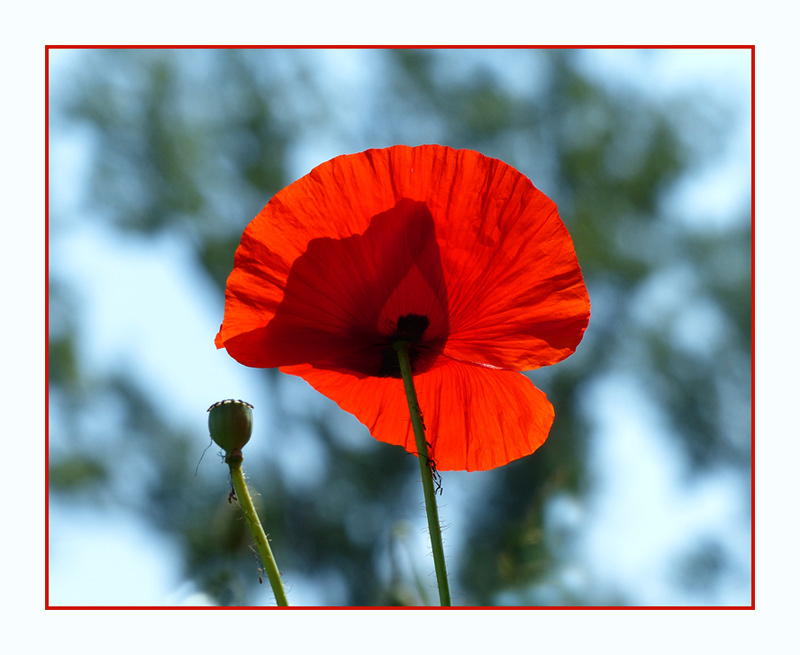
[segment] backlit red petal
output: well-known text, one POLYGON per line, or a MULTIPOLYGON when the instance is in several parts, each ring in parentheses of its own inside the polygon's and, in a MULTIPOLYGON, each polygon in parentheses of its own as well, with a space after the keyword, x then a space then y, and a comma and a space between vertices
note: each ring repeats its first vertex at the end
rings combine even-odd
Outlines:
POLYGON ((471 151, 436 146, 396 147, 333 158, 276 195, 245 231, 226 293, 226 316, 216 341, 244 364, 259 366, 288 365, 331 358, 332 351, 353 352, 349 339, 371 331, 376 320, 384 327, 423 298, 436 300, 432 309, 441 335, 446 317, 448 338, 444 352, 453 358, 522 371, 559 361, 575 350, 589 321, 589 300, 569 235, 556 212, 555 205, 513 167, 471 151), (431 217, 438 251, 422 265, 405 269, 400 285, 391 251, 404 249, 402 240, 392 240, 390 229, 369 242, 374 251, 371 260, 348 239, 368 233, 375 217, 394 211, 400 202, 422 203, 431 217), (341 243, 337 261, 311 263, 311 244, 320 239, 341 243), (300 296, 288 297, 287 287, 293 275, 300 296), (306 256, 303 275, 296 269, 306 256))
MULTIPOLYGON (((446 291, 432 216, 424 204, 403 199, 387 211, 373 217, 364 233, 342 238, 319 237, 310 241, 306 250, 292 265, 281 301, 273 312, 263 311, 269 323, 228 337, 223 343, 233 357, 247 365, 264 367, 287 366, 307 362, 324 363, 333 368, 348 368, 362 374, 376 374, 382 366, 382 350, 390 346, 389 337, 396 331, 398 318, 412 314, 427 317, 426 342, 444 341, 450 333, 446 291)), ((251 311, 249 302, 229 302, 231 314, 251 311)))
MULTIPOLYGON (((497 370, 466 364, 440 357, 434 366, 415 377, 415 384, 426 427, 426 437, 431 446, 438 470, 488 470, 505 464, 534 452, 547 438, 554 416, 553 407, 542 393, 522 374, 510 371, 497 370)), ((401 446, 411 453, 417 453, 402 381, 398 379, 368 377, 300 365, 280 369, 285 372, 301 376, 320 392, 334 400, 343 409, 355 415, 378 440, 401 446)))

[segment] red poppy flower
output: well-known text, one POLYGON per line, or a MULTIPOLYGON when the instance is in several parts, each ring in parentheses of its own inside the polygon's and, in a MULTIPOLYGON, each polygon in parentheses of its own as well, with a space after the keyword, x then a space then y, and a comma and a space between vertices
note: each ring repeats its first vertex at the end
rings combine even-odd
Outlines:
POLYGON ((276 368, 301 377, 367 426, 375 438, 415 452, 415 442, 393 341, 408 340, 414 380, 433 458, 439 470, 487 470, 532 453, 545 441, 554 417, 552 405, 521 371, 556 363, 575 352, 589 321, 589 299, 571 239, 552 202, 514 168, 473 151, 429 145, 414 147, 399 146, 336 157, 276 194, 245 230, 226 289, 225 316, 215 343, 245 366, 276 368))

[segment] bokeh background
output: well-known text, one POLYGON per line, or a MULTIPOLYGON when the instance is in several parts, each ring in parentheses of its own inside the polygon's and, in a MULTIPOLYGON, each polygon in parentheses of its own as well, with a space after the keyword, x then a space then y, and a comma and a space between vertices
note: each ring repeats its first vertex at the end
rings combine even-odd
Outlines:
POLYGON ((556 420, 548 442, 533 455, 488 473, 444 472, 440 509, 455 605, 749 605, 751 601, 751 380, 750 49, 140 50, 50 50, 49 55, 50 124, 49 329, 49 595, 50 605, 264 605, 273 603, 238 508, 228 502, 228 470, 208 438, 206 409, 219 399, 242 398, 255 406, 255 436, 245 451, 245 467, 293 605, 417 605, 437 602, 417 462, 398 448, 375 442, 358 422, 300 380, 271 370, 245 369, 212 344, 222 318, 224 286, 242 230, 276 191, 335 155, 398 144, 436 143, 476 150, 512 164, 555 201, 573 238, 592 301, 592 320, 577 353, 557 366, 527 373, 556 406, 556 420))

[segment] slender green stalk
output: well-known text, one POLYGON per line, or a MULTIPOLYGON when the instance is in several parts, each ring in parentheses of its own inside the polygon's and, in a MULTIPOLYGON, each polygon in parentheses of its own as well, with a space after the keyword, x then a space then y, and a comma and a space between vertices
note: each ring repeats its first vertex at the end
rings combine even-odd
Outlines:
POLYGON ((226 461, 229 465, 234 491, 246 518, 256 545, 257 550, 268 578, 277 602, 278 606, 288 606, 288 602, 277 565, 271 550, 268 539, 264 531, 247 488, 242 469, 242 460, 241 451, 234 450, 226 457, 226 461))
POLYGON ((408 350, 410 344, 405 341, 399 341, 393 344, 398 354, 400 368, 408 403, 416 444, 422 480, 428 524, 441 606, 451 606, 449 585, 447 577, 442 539, 441 529, 435 495, 432 462, 429 455, 423 424, 421 411, 414 386, 408 350))

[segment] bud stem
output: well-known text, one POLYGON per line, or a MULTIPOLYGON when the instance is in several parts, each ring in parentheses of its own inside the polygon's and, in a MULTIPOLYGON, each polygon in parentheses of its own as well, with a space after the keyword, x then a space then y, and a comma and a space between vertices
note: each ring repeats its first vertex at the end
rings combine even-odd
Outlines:
POLYGON ((264 531, 247 488, 242 469, 242 460, 241 451, 232 451, 225 461, 229 464, 232 483, 236 496, 249 525, 259 555, 276 599, 278 606, 288 606, 286 595, 278 568, 270 547, 268 539, 264 531))

